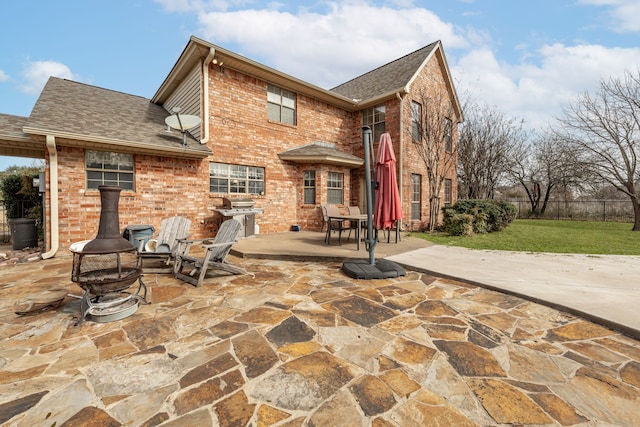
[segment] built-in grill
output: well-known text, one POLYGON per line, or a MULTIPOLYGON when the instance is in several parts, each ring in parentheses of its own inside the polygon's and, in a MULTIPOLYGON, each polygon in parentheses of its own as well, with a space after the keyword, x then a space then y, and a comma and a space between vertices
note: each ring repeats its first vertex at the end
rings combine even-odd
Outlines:
POLYGON ((147 302, 146 297, 147 289, 142 280, 142 261, 134 245, 122 237, 119 228, 119 220, 118 207, 121 188, 116 186, 99 186, 101 205, 98 233, 95 239, 88 241, 76 242, 69 248, 73 254, 72 281, 78 284, 85 292, 81 299, 81 322, 89 316, 95 321, 102 322, 116 320, 129 316, 137 310, 139 301, 147 302), (134 294, 125 291, 137 281, 139 281, 138 291, 134 294))
POLYGON ((214 210, 222 214, 225 219, 233 218, 239 221, 242 227, 239 233, 239 238, 254 237, 256 233, 256 229, 255 214, 261 214, 265 211, 261 208, 256 208, 254 199, 247 198, 223 198, 223 207, 214 209, 214 210))

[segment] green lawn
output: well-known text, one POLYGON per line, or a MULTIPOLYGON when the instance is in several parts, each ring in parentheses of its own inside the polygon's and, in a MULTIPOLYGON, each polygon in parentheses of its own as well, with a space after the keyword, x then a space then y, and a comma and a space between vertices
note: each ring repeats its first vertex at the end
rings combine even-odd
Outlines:
POLYGON ((480 234, 469 237, 457 236, 451 236, 441 233, 411 233, 412 236, 419 237, 437 244, 464 247, 474 249, 486 249, 533 252, 600 254, 640 255, 640 232, 631 232, 632 224, 626 223, 574 221, 540 220, 516 220, 503 231, 485 234, 480 234))

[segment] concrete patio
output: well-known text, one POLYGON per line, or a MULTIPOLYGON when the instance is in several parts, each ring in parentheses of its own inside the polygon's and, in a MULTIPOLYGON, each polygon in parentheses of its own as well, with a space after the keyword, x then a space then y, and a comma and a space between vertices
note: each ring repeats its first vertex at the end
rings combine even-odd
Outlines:
MULTIPOLYGON (((146 426, 373 426, 603 425, 632 426, 640 419, 640 343, 629 336, 571 314, 484 287, 409 269, 406 276, 374 281, 350 279, 340 271, 341 259, 367 258, 366 250, 355 251, 355 243, 325 245, 314 236, 295 233, 295 239, 308 239, 306 246, 294 247, 282 237, 247 239, 236 244, 231 261, 256 274, 252 276, 211 275, 199 289, 166 275, 145 275, 143 279, 150 289, 151 305, 142 305, 134 315, 112 323, 85 322, 77 326, 78 300, 69 296, 61 308, 26 317, 14 314, 15 304, 50 288, 62 288, 78 296, 82 290, 70 280, 71 256, 61 252, 56 258, 4 267, 0 272, 0 424, 11 426, 137 425, 146 426)), ((400 244, 379 243, 375 257, 401 257, 430 247, 429 243, 405 237, 400 244)))

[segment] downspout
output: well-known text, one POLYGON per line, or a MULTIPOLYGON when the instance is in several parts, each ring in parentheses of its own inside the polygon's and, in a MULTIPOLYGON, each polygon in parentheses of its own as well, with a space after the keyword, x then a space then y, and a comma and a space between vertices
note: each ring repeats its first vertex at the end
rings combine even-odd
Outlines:
POLYGON ((45 253, 41 254, 42 259, 48 259, 54 257, 59 247, 59 232, 58 223, 59 219, 58 215, 59 211, 58 198, 58 162, 57 151, 55 141, 55 137, 51 135, 46 135, 46 145, 49 155, 49 165, 50 173, 49 182, 50 204, 50 222, 51 246, 50 250, 45 253))
POLYGON ((209 125, 209 92, 208 88, 209 72, 209 64, 213 61, 215 54, 215 49, 210 47, 210 51, 203 63, 203 109, 202 126, 201 126, 203 137, 200 141, 201 144, 206 144, 210 138, 209 125))
MULTIPOLYGON (((403 160, 404 144, 404 132, 402 128, 403 126, 403 99, 399 92, 396 92, 396 97, 398 98, 400 105, 399 116, 400 114, 399 124, 400 122, 399 137, 399 163, 400 167, 399 182, 399 194, 401 202, 404 204, 403 191, 403 178, 404 174, 403 170, 404 164, 403 160)), ((400 231, 403 231, 403 225, 402 220, 400 226, 400 231)))

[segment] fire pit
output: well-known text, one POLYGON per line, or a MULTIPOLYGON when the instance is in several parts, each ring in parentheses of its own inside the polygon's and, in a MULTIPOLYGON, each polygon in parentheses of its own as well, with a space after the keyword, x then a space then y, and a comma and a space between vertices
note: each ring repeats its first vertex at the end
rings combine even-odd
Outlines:
POLYGON ((92 240, 74 243, 70 248, 73 254, 72 281, 78 284, 85 292, 81 299, 81 322, 89 316, 95 321, 104 322, 118 320, 134 313, 137 309, 140 301, 148 304, 146 299, 147 289, 142 279, 142 260, 133 244, 121 236, 119 229, 118 205, 121 188, 116 186, 99 186, 101 201, 101 212, 97 237, 92 240), (125 291, 138 280, 139 284, 136 294, 132 294, 125 291))

